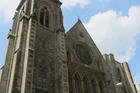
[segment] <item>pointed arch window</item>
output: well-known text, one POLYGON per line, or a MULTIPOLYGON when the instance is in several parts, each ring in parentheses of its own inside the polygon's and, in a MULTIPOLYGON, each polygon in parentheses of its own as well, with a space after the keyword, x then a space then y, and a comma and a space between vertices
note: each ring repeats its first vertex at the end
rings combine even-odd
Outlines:
POLYGON ((96 84, 94 80, 92 80, 92 87, 93 93, 96 93, 96 84))
POLYGON ((91 93, 88 91, 90 91, 88 83, 87 78, 85 78, 83 79, 84 87, 84 93, 91 93))
POLYGON ((45 26, 48 27, 49 27, 49 12, 46 7, 45 7, 41 9, 40 12, 40 24, 45 26))
POLYGON ((80 81, 77 75, 76 74, 74 79, 75 83, 75 91, 76 93, 80 93, 80 81))
POLYGON ((104 89, 102 81, 100 81, 99 84, 100 89, 100 93, 104 93, 104 89))

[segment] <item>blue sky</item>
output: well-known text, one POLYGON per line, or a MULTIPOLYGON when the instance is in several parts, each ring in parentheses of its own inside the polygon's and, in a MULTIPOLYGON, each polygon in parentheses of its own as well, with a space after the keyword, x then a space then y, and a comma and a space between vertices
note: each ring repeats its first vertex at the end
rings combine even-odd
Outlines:
MULTIPOLYGON (((132 75, 136 84, 140 83, 140 61, 139 63, 140 57, 140 0, 61 0, 63 4, 62 7, 64 19, 64 25, 67 32, 76 22, 77 20, 77 16, 80 16, 80 18, 87 29, 89 33, 103 54, 106 53, 112 53, 114 54, 116 59, 121 62, 128 62, 132 73, 132 75)), ((12 23, 12 18, 14 14, 16 6, 17 6, 20 0, 0 0, 0 47, 1 45, 0 52, 0 66, 2 65, 4 58, 7 41, 6 37, 8 32, 11 27, 12 23)))

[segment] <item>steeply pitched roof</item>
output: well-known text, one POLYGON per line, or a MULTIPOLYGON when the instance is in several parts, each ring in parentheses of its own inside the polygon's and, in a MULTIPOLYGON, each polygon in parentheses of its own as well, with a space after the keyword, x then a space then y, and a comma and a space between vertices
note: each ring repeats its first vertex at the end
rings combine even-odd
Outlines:
POLYGON ((76 38, 80 40, 79 37, 80 37, 79 33, 82 33, 83 34, 83 38, 85 38, 81 40, 86 40, 84 42, 88 43, 93 47, 95 48, 93 49, 96 49, 98 53, 102 56, 101 52, 99 50, 91 37, 84 25, 80 19, 78 19, 78 20, 72 28, 66 33, 66 37, 70 37, 74 40, 76 38))
POLYGON ((72 27, 67 33, 66 31, 66 34, 72 31, 73 31, 73 29, 79 25, 81 25, 85 28, 83 24, 79 18, 78 20, 72 27))

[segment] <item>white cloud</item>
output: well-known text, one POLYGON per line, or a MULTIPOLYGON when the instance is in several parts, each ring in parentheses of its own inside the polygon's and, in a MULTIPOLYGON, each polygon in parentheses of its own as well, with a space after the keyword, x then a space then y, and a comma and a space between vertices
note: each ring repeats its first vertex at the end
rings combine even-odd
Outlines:
POLYGON ((99 1, 101 3, 107 3, 111 1, 109 0, 96 0, 99 1))
POLYGON ((76 6, 78 4, 80 4, 81 7, 83 7, 89 4, 90 2, 90 0, 60 0, 63 4, 62 3, 62 7, 66 8, 70 8, 76 6))
POLYGON ((0 0, 0 16, 3 20, 4 18, 4 21, 8 21, 11 20, 15 12, 17 6, 20 0, 0 0))
MULTIPOLYGON (((16 8, 18 5, 20 1, 21 0, 0 0, 0 18, 4 19, 5 23, 6 22, 12 19, 13 16, 16 10, 16 8)), ((63 5, 61 6, 64 8, 70 8, 76 6, 78 4, 80 4, 81 7, 85 7, 84 6, 89 4, 90 0, 59 0, 62 1, 63 5)))
POLYGON ((129 13, 128 16, 121 16, 121 15, 120 11, 118 14, 116 11, 111 10, 103 13, 99 13, 91 17, 91 18, 88 23, 85 24, 85 25, 89 32, 91 36, 99 48, 102 52, 103 53, 112 53, 116 55, 117 60, 122 61, 129 61, 134 54, 135 54, 136 46, 136 37, 140 32, 140 7, 138 6, 134 6, 136 7, 132 7, 129 9, 129 13))

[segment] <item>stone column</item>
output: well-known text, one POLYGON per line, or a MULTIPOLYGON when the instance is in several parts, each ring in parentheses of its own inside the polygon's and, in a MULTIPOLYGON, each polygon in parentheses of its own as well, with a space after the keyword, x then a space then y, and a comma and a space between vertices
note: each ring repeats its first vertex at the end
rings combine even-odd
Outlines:
POLYGON ((5 56, 5 60, 4 64, 1 69, 2 71, 0 83, 0 93, 5 93, 8 85, 8 80, 10 71, 10 67, 12 62, 12 58, 14 50, 15 36, 12 32, 12 31, 11 29, 8 35, 8 42, 7 51, 5 56))
POLYGON ((81 82, 80 86, 81 84, 80 89, 81 87, 80 91, 81 89, 80 93, 84 93, 84 83, 83 79, 79 80, 81 81, 80 84, 81 82))
POLYGON ((21 20, 19 23, 19 27, 17 32, 16 35, 16 40, 14 48, 15 47, 14 51, 15 50, 13 54, 13 56, 12 63, 10 68, 12 69, 10 69, 11 71, 9 80, 8 91, 6 92, 11 93, 12 93, 13 87, 14 78, 16 77, 14 77, 16 70, 15 72, 16 68, 16 65, 18 57, 18 53, 20 49, 21 40, 21 36, 24 29, 23 30, 24 24, 24 20, 21 20))
MULTIPOLYGON (((23 51, 25 51, 24 62, 23 73, 22 82, 21 89, 21 93, 30 93, 31 91, 31 87, 32 89, 31 85, 32 79, 33 68, 32 70, 33 64, 34 54, 34 50, 35 36, 35 21, 33 19, 34 3, 34 0, 31 0, 31 10, 29 19, 28 28, 27 34, 27 38, 25 46, 25 50, 23 51)), ((27 2, 26 3, 27 5, 27 2)))
POLYGON ((56 33, 56 64, 55 62, 56 66, 55 69, 56 75, 55 73, 56 81, 56 92, 59 93, 69 93, 69 87, 68 76, 69 78, 68 73, 67 58, 66 51, 65 36, 64 29, 60 28, 62 29, 59 29, 56 33))

